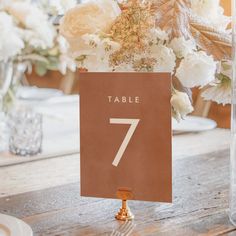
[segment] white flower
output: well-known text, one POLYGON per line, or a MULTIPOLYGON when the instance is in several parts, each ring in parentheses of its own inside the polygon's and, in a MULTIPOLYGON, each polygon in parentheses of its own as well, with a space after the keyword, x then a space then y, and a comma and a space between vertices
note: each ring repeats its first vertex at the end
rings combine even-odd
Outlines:
POLYGON ((77 53, 85 48, 81 37, 86 34, 93 35, 100 33, 107 33, 112 25, 116 18, 120 15, 121 11, 118 4, 113 0, 91 0, 87 2, 80 4, 74 8, 70 9, 65 15, 61 21, 60 28, 61 34, 69 41, 71 51, 77 53))
POLYGON ((68 69, 73 72, 75 72, 77 67, 76 63, 75 62, 72 58, 62 54, 62 55, 59 56, 59 63, 58 68, 60 72, 64 75, 66 74, 67 70, 68 69))
POLYGON ((121 48, 121 45, 118 43, 109 39, 110 38, 104 38, 102 41, 103 48, 105 52, 108 56, 110 55, 121 48))
POLYGON ((158 27, 159 28, 152 28, 150 31, 150 41, 155 44, 158 43, 159 40, 163 41, 167 41, 169 40, 168 35, 168 33, 166 31, 162 30, 158 27))
MULTIPOLYGON (((88 48, 92 49, 97 48, 99 47, 101 43, 101 39, 98 35, 94 34, 86 34, 81 37, 85 44, 86 46, 87 44, 88 48)), ((91 50, 92 53, 90 54, 94 54, 94 50, 91 50)), ((89 52, 86 53, 89 54, 89 52)))
POLYGON ((211 87, 207 88, 202 94, 202 97, 206 100, 210 100, 218 103, 219 104, 224 104, 222 105, 230 104, 231 102, 231 86, 227 85, 219 84, 220 85, 216 84, 211 87))
POLYGON ((56 15, 64 15, 65 13, 65 12, 74 7, 77 5, 77 1, 75 0, 40 0, 39 3, 39 5, 43 7, 49 14, 56 15))
POLYGON ((216 79, 214 82, 210 84, 210 88, 209 86, 202 94, 202 97, 206 100, 211 100, 216 102, 219 104, 224 104, 222 105, 229 104, 231 101, 231 96, 232 82, 231 69, 232 69, 230 61, 229 63, 225 62, 221 64, 221 70, 218 75, 217 73, 216 79), (228 69, 231 72, 229 73, 228 74, 228 69), (223 64, 226 63, 228 64, 223 64))
POLYGON ((173 108, 175 114, 174 115, 177 120, 181 120, 180 119, 185 117, 185 116, 193 111, 193 108, 189 98, 187 94, 183 92, 178 92, 180 91, 175 90, 174 94, 172 96, 171 100, 171 104, 173 108))
POLYGON ((59 63, 58 67, 59 71, 63 74, 66 74, 67 70, 68 69, 75 73, 76 69, 76 64, 72 57, 71 57, 68 55, 69 45, 67 41, 63 36, 59 35, 57 38, 57 40, 59 48, 60 55, 59 58, 59 63))
MULTIPOLYGON (((120 49, 120 44, 111 40, 108 38, 102 38, 95 34, 86 34, 81 37, 80 44, 80 50, 75 52, 71 51, 71 56, 76 59, 77 58, 81 56, 96 56, 98 65, 101 61, 106 61, 106 64, 109 64, 108 59, 109 61, 109 56, 116 51, 120 49)), ((95 63, 94 59, 93 60, 95 63)))
POLYGON ((186 56, 187 54, 192 53, 193 53, 194 50, 196 50, 196 45, 194 41, 190 39, 188 40, 187 40, 183 37, 178 37, 180 38, 175 38, 171 41, 170 46, 173 49, 175 53, 178 58, 182 58, 186 56))
POLYGON ((218 69, 219 73, 223 74, 224 75, 231 79, 232 79, 233 74, 232 67, 232 61, 228 60, 226 61, 222 61, 219 63, 219 67, 218 69))
POLYGON ((230 18, 224 15, 224 10, 220 5, 220 0, 191 0, 191 7, 194 13, 199 16, 203 17, 209 23, 216 27, 220 30, 225 30, 230 22, 230 18))
POLYGON ((27 2, 14 2, 9 4, 7 7, 8 12, 20 22, 24 27, 24 29, 21 29, 21 33, 24 40, 31 46, 35 48, 38 48, 45 49, 53 47, 55 34, 56 34, 55 30, 52 24, 48 19, 48 16, 42 11, 37 7, 27 2))
POLYGON ((111 70, 110 66, 109 65, 109 58, 103 57, 105 58, 99 58, 95 55, 88 55, 90 56, 86 56, 86 58, 83 63, 79 67, 85 68, 90 72, 110 72, 111 70))
POLYGON ((119 72, 133 72, 134 70, 133 66, 131 65, 133 64, 127 63, 122 63, 120 64, 114 68, 114 71, 119 72))
POLYGON ((82 35, 87 34, 95 34, 99 32, 107 32, 110 28, 115 19, 120 15, 121 11, 117 3, 113 0, 91 0, 87 2, 80 4, 74 8, 71 9, 66 13, 61 22, 60 31, 64 37, 68 40, 78 40, 82 35))
POLYGON ((176 75, 177 78, 179 79, 183 86, 190 88, 200 86, 204 86, 208 84, 213 81, 214 82, 217 65, 212 56, 208 56, 205 52, 201 51, 190 54, 189 54, 181 61, 180 65, 177 70, 176 75))
POLYGON ((59 50, 61 54, 67 54, 69 49, 69 44, 65 38, 63 36, 59 35, 56 40, 57 40, 58 46, 59 46, 59 50))
POLYGON ((7 14, 4 12, 0 12, 0 57, 0 61, 6 61, 19 54, 24 47, 24 43, 21 39, 17 32, 17 30, 13 23, 12 17, 7 14))
POLYGON ((154 68, 154 71, 159 72, 173 72, 176 65, 176 57, 172 49, 167 47, 163 45, 153 45, 151 48, 151 57, 154 57, 157 61, 154 68))

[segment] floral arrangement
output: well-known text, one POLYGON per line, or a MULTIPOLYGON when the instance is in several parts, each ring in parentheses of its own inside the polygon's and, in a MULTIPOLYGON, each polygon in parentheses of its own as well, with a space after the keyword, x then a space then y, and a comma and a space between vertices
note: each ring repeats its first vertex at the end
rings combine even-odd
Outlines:
POLYGON ((89 0, 67 11, 60 24, 60 32, 67 40, 70 46, 69 55, 76 63, 77 67, 89 71, 104 71, 125 72, 129 71, 144 72, 170 72, 173 76, 173 85, 171 102, 175 119, 180 119, 193 111, 189 89, 195 87, 205 88, 202 97, 225 104, 230 102, 231 72, 231 31, 227 28, 230 22, 230 18, 225 16, 218 0, 177 0, 173 1, 165 0, 126 0, 122 1, 108 0, 89 0))
POLYGON ((76 1, 72 0, 62 0, 58 1, 48 0, 38 1, 34 3, 27 0, 1 0, 0 3, 0 62, 14 61, 16 63, 20 63, 30 70, 33 63, 35 66, 36 72, 40 75, 44 75, 49 70, 58 70, 65 74, 67 67, 72 70, 75 70, 75 65, 71 59, 67 57, 68 44, 64 38, 60 34, 59 36, 57 28, 53 23, 52 15, 62 14, 71 7, 75 6, 76 1))

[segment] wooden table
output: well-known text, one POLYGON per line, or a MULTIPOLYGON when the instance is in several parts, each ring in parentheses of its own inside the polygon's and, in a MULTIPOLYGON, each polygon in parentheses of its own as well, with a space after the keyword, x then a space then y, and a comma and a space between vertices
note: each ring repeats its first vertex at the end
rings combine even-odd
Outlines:
MULTIPOLYGON (((154 236, 165 235, 169 236, 214 235, 236 235, 236 228, 230 224, 227 214, 229 187, 229 154, 228 141, 228 131, 217 130, 199 134, 176 136, 174 139, 174 148, 179 154, 174 156, 173 165, 173 204, 164 204, 134 201, 130 202, 130 207, 135 215, 135 221, 136 227, 132 234, 136 236, 154 236), (199 148, 201 142, 203 147, 208 142, 210 153, 199 148), (193 135, 198 141, 195 145, 199 150, 194 149, 191 144, 194 140, 193 135), (183 155, 181 156, 178 148, 182 141, 183 155), (218 143, 211 141, 218 137, 218 143), (210 148, 215 147, 215 152, 210 148), (185 151, 188 150, 189 156, 185 151)), ((13 187, 9 188, 5 187, 5 191, 3 193, 1 186, 4 187, 4 176, 0 176, 1 180, 0 187, 0 194, 5 197, 0 198, 0 212, 6 214, 12 215, 22 219, 32 226, 35 235, 73 236, 94 235, 108 235, 114 229, 118 228, 120 222, 115 221, 114 216, 121 204, 119 200, 111 200, 87 198, 80 197, 79 174, 79 166, 74 166, 77 160, 79 165, 78 156, 70 156, 66 157, 40 161, 32 163, 28 163, 27 169, 34 168, 41 165, 45 167, 50 165, 50 170, 55 172, 55 178, 59 176, 62 181, 60 185, 56 180, 53 185, 46 184, 44 185, 26 187, 27 176, 22 180, 24 173, 20 172, 16 175, 14 180, 8 178, 9 183, 13 184, 14 181, 17 191, 13 187), (62 175, 58 174, 58 169, 62 171, 62 175), (19 174, 19 181, 16 180, 19 174), (18 187, 22 184, 23 188, 18 187), (69 181, 63 180, 63 177, 69 181), (64 171, 62 161, 64 164, 64 171)), ((26 170, 26 164, 23 166, 5 167, 4 173, 11 175, 14 169, 26 170)), ((36 177, 31 172, 27 179, 34 181, 37 177, 40 178, 36 168, 35 170, 36 177)), ((53 181, 53 173, 47 173, 48 177, 48 182, 53 181)), ((44 176, 45 172, 40 174, 44 176)))

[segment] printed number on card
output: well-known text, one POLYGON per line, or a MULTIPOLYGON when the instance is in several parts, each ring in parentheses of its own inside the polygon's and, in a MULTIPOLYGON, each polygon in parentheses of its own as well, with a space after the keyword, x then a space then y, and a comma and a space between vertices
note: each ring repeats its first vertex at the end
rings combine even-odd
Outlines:
POLYGON ((122 124, 130 125, 130 127, 119 149, 112 164, 113 166, 117 167, 119 164, 126 149, 137 127, 140 121, 140 119, 125 119, 115 118, 111 118, 110 120, 110 124, 122 124))

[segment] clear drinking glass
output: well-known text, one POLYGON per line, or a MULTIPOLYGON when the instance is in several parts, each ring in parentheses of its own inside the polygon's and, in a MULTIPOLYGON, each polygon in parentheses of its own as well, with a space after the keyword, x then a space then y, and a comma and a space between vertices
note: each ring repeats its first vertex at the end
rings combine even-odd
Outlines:
POLYGON ((231 122, 231 148, 230 169, 230 219, 233 224, 236 225, 236 52, 235 54, 236 48, 236 8, 235 10, 236 4, 236 0, 232 0, 232 4, 233 22, 233 71, 232 92, 232 101, 231 122))
POLYGON ((35 155, 41 152, 42 148, 42 140, 43 136, 42 125, 42 115, 28 108, 21 108, 15 110, 11 112, 9 116, 10 130, 9 149, 11 153, 22 156, 28 156, 35 155))

